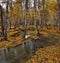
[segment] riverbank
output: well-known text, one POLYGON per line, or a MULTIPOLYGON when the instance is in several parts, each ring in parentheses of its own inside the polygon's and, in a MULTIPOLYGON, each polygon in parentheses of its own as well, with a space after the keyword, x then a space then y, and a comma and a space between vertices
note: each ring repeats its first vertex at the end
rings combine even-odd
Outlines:
MULTIPOLYGON (((35 34, 27 39, 25 39, 23 38, 23 34, 21 30, 24 30, 24 28, 21 27, 22 28, 16 29, 16 30, 11 29, 10 31, 8 31, 8 40, 7 41, 4 41, 4 40, 0 41, 0 49, 4 49, 9 47, 13 47, 22 44, 24 42, 28 41, 28 40, 33 39, 33 40, 40 39, 41 38, 36 35, 36 31, 35 30, 31 30, 32 28, 31 27, 27 29, 30 29, 28 32, 28 34, 35 34), (30 29, 31 28, 31 29, 30 29)), ((44 27, 44 28, 39 28, 40 30, 39 30, 39 33, 45 37, 49 37, 50 38, 52 36, 52 34, 54 34, 54 36, 58 36, 58 38, 60 38, 60 34, 59 34, 57 29, 48 29, 44 27)), ((35 29, 35 27, 33 27, 33 29, 35 29)), ((43 38, 43 37, 42 37, 43 38)))
POLYGON ((37 51, 36 51, 34 56, 31 56, 33 57, 26 62, 27 63, 60 63, 60 43, 58 43, 58 44, 50 46, 49 46, 42 48, 37 49, 37 51))
POLYGON ((48 46, 42 47, 44 48, 39 48, 36 50, 35 55, 30 58, 32 59, 30 59, 25 63, 60 63, 60 35, 59 31, 52 29, 50 29, 46 30, 46 29, 42 32, 40 32, 44 34, 44 37, 47 37, 45 41, 44 39, 43 42, 45 42, 44 46, 45 45, 47 41, 47 45, 50 41, 51 44, 48 46), (46 32, 46 33, 45 34, 45 32, 46 32), (55 43, 55 44, 54 45, 54 43, 55 43))

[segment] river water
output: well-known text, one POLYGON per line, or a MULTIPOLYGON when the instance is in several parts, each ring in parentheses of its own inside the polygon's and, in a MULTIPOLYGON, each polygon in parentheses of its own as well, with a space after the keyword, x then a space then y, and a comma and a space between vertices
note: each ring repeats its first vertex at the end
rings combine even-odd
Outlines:
POLYGON ((33 41, 29 40, 31 41, 25 42, 15 47, 11 47, 3 50, 0 50, 0 63, 25 63, 28 59, 32 57, 33 54, 37 47, 37 44, 33 41))
POLYGON ((34 54, 34 53, 37 49, 38 48, 42 48, 47 45, 49 44, 46 42, 42 42, 39 40, 30 40, 27 42, 25 42, 15 47, 11 47, 3 50, 0 50, 0 63, 25 63, 28 59, 32 59, 31 58, 34 54), (45 46, 45 44, 46 44, 46 45, 45 46))

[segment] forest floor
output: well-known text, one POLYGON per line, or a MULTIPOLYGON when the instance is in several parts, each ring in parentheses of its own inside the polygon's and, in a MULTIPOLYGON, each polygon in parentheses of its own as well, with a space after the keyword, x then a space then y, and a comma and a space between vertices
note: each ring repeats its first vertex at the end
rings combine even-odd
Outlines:
MULTIPOLYGON (((38 39, 40 37, 36 36, 35 26, 32 27, 32 26, 28 27, 28 34, 34 34, 35 36, 33 36, 27 39, 25 39, 23 38, 23 32, 22 32, 24 30, 24 27, 23 26, 20 26, 19 28, 16 28, 16 29, 10 29, 8 30, 8 40, 6 41, 5 40, 0 40, 0 49, 3 49, 8 47, 13 47, 17 45, 21 44, 27 40, 30 40, 30 39, 38 39)), ((56 27, 49 27, 48 29, 46 27, 41 28, 39 27, 39 33, 42 34, 44 37, 47 37, 50 38, 52 36, 52 39, 54 36, 55 38, 58 37, 58 40, 60 38, 60 32, 59 32, 56 27), (53 36, 52 36, 53 35, 53 36)), ((2 39, 2 37, 0 37, 0 39, 2 39)))
POLYGON ((59 32, 55 29, 45 29, 47 28, 41 30, 43 31, 39 33, 42 33, 44 36, 43 41, 44 43, 45 41, 44 46, 43 48, 37 48, 37 51, 36 49, 35 54, 25 63, 60 63, 60 32, 59 32), (46 44, 47 42, 47 45, 50 44, 49 46, 45 46, 46 44), (44 38, 45 38, 45 39, 44 40, 44 38))
POLYGON ((58 44, 50 46, 49 46, 42 48, 38 48, 37 51, 36 51, 34 56, 31 56, 33 57, 26 62, 27 63, 60 63, 60 43, 58 43, 58 44))

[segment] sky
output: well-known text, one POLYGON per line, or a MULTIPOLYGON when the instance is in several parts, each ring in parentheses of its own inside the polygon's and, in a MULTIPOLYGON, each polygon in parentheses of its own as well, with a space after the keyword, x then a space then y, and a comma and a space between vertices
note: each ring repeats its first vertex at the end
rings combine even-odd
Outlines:
MULTIPOLYGON (((2 5, 3 8, 7 7, 6 6, 5 2, 4 4, 1 4, 2 1, 3 0, 0 0, 0 5, 2 5)), ((31 0, 32 5, 33 7, 33 4, 34 0, 31 0)), ((16 0, 12 0, 14 1, 16 0)))
POLYGON ((1 0, 0 1, 0 5, 1 5, 3 6, 1 7, 5 8, 5 4, 1 4, 1 2, 3 1, 1 0))
MULTIPOLYGON (((4 8, 7 6, 5 4, 1 4, 1 3, 2 0, 0 0, 0 5, 2 5, 3 9, 4 8)), ((34 0, 31 0, 32 5, 33 7, 34 0)), ((14 1, 16 0, 12 0, 14 1)), ((56 1, 58 0, 54 0, 56 1)))
MULTIPOLYGON (((6 7, 6 3, 2 4, 1 3, 3 0, 0 0, 0 4, 0 6, 1 4, 4 9, 6 7)), ((12 0, 14 1, 16 0, 12 0)))

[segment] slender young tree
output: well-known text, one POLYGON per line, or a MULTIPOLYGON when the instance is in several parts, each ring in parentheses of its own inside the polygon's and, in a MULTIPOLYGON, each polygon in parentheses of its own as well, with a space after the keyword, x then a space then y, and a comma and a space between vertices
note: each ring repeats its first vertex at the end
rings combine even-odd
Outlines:
POLYGON ((29 13, 29 8, 28 3, 29 5, 29 0, 25 0, 25 26, 24 37, 24 39, 27 34, 27 24, 29 13))
POLYGON ((1 4, 0 7, 0 13, 1 19, 0 17, 1 21, 1 26, 2 32, 2 36, 4 36, 4 32, 3 21, 3 10, 1 4))
POLYGON ((36 27, 36 31, 37 35, 39 34, 38 25, 36 19, 36 17, 37 7, 36 3, 37 5, 37 0, 34 0, 34 23, 36 27))
POLYGON ((45 4, 45 0, 42 0, 42 12, 43 10, 42 17, 42 22, 41 23, 43 27, 44 24, 44 14, 45 4))
POLYGON ((10 28, 11 30, 12 20, 12 0, 10 0, 10 12, 11 10, 10 17, 10 28))
POLYGON ((58 4, 58 17, 59 29, 60 31, 60 0, 57 0, 58 4))
POLYGON ((8 22, 8 8, 9 0, 7 0, 6 3, 6 9, 5 16, 4 27, 4 39, 7 40, 8 38, 7 39, 7 34, 8 22))
POLYGON ((40 10, 40 0, 38 0, 38 4, 39 16, 39 25, 41 25, 41 21, 40 10))
POLYGON ((36 27, 36 0, 34 0, 34 24, 36 27))

